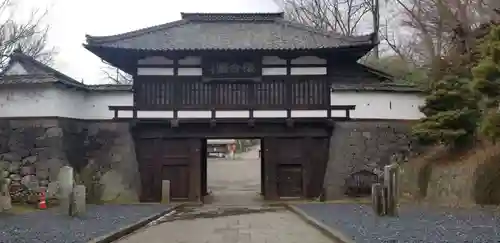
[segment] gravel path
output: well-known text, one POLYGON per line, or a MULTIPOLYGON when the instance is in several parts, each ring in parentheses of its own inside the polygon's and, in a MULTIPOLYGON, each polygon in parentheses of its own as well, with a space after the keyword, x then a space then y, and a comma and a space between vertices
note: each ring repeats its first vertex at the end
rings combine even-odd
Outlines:
POLYGON ((475 243, 500 242, 500 212, 489 209, 459 209, 427 208, 419 206, 405 206, 400 209, 400 218, 375 218, 369 205, 347 204, 305 204, 297 206, 314 218, 352 238, 356 243, 397 242, 424 242, 429 243, 440 242, 448 242, 452 243, 465 242, 475 243))
POLYGON ((86 242, 97 237, 105 235, 144 218, 161 212, 167 210, 169 206, 162 205, 88 205, 86 215, 81 218, 73 218, 61 215, 54 209, 21 215, 0 215, 0 243, 22 243, 26 242, 35 243, 77 243, 86 242))

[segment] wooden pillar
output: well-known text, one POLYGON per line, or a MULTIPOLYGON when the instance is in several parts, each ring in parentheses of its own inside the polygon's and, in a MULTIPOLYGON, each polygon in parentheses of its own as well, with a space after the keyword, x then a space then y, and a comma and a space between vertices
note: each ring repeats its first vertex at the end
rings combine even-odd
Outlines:
POLYGON ((301 149, 302 165, 302 198, 308 198, 311 192, 311 188, 314 183, 314 166, 317 161, 316 160, 317 157, 314 151, 314 147, 315 143, 311 137, 306 137, 302 139, 305 145, 299 149, 301 149))
POLYGON ((189 139, 190 153, 190 159, 189 163, 190 177, 189 193, 188 200, 194 202, 201 202, 201 162, 200 164, 201 158, 201 150, 202 152, 201 146, 202 138, 195 138, 189 139))
POLYGON ((269 137, 263 139, 267 141, 265 143, 265 147, 263 148, 263 152, 266 159, 265 166, 264 170, 265 170, 264 180, 265 184, 265 193, 264 198, 267 200, 275 200, 279 199, 277 192, 277 173, 276 169, 277 161, 275 148, 276 147, 272 145, 277 142, 275 138, 267 138, 269 137))

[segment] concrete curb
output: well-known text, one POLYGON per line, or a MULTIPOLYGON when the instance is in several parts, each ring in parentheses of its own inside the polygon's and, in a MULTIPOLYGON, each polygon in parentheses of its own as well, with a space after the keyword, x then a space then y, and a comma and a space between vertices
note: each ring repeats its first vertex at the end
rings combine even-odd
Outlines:
POLYGON ((325 235, 335 241, 339 243, 355 243, 355 241, 354 241, 339 231, 327 226, 321 222, 308 215, 302 210, 295 206, 289 204, 285 204, 285 207, 297 215, 306 222, 323 233, 325 235))
POLYGON ((88 243, 110 243, 136 231, 137 230, 145 226, 151 222, 157 219, 170 212, 185 206, 183 203, 181 203, 161 212, 151 216, 142 219, 132 224, 123 227, 113 232, 103 236, 94 239, 87 242, 88 243))

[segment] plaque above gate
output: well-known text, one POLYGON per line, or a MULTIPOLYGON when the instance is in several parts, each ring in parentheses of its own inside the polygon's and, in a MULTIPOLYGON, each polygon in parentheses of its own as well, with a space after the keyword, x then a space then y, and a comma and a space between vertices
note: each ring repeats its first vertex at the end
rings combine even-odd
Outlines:
POLYGON ((231 78, 244 78, 255 77, 260 76, 260 68, 257 67, 257 62, 255 60, 247 59, 211 58, 207 58, 208 60, 204 61, 203 74, 205 77, 212 78, 222 78, 226 79, 231 78))

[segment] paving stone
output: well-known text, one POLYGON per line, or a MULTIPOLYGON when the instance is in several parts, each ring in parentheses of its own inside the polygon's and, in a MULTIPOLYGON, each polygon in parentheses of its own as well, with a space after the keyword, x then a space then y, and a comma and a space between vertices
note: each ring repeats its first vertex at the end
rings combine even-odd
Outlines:
POLYGON ((201 218, 193 220, 182 220, 164 223, 142 230, 134 234, 117 241, 117 243, 163 243, 168 235, 168 242, 199 243, 233 243, 237 242, 246 243, 302 243, 307 242, 322 243, 333 242, 316 229, 306 223, 296 215, 288 211, 273 212, 257 213, 214 218, 201 218), (267 222, 267 227, 250 227, 255 225, 259 225, 260 222, 267 222), (241 225, 248 226, 246 229, 240 228, 241 225), (186 233, 186 229, 193 233, 186 233))

